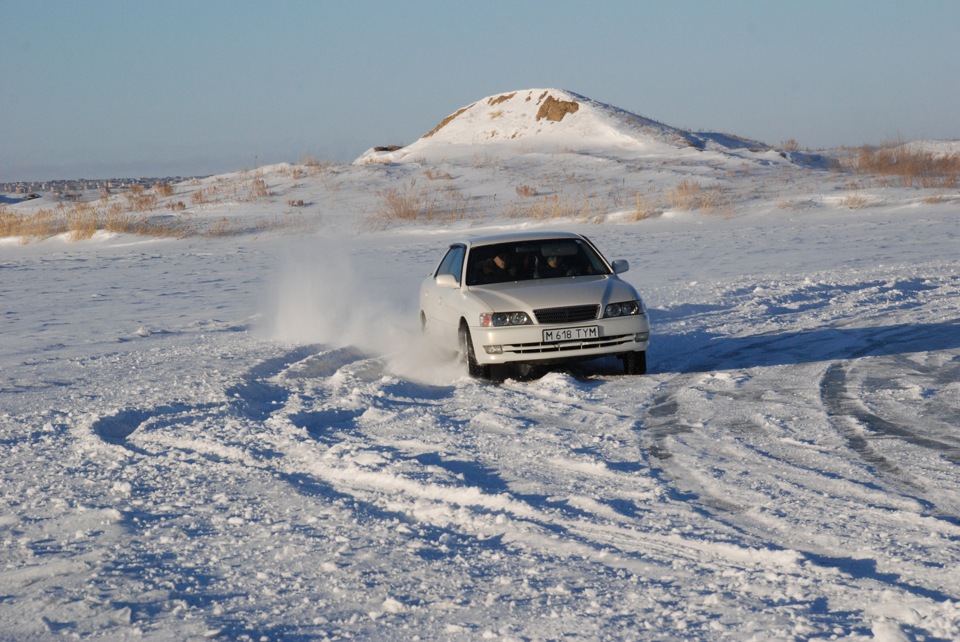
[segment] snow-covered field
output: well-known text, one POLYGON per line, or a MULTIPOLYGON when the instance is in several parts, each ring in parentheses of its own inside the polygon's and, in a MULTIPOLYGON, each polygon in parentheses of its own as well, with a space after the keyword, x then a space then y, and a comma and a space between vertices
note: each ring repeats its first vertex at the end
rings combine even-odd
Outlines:
MULTIPOLYGON (((298 227, 232 236, 162 240, 101 234, 88 241, 0 242, 0 639, 237 639, 958 640, 960 627, 960 200, 956 191, 893 187, 829 169, 815 156, 781 154, 732 137, 674 132, 569 94, 552 93, 581 105, 558 121, 530 121, 543 95, 531 89, 510 99, 482 101, 433 135, 399 152, 372 152, 351 166, 262 168, 269 197, 213 197, 188 212, 198 220, 298 218, 298 227), (630 260, 629 280, 644 294, 653 325, 648 376, 624 377, 615 359, 556 369, 534 379, 470 380, 454 360, 423 345, 417 330, 416 288, 452 239, 521 226, 583 231, 610 257, 630 260), (390 189, 412 190, 449 211, 427 222, 401 223, 376 215, 390 189), (723 194, 720 207, 680 212, 661 197, 685 178, 723 194), (593 202, 586 216, 532 221, 530 202, 593 202), (632 221, 635 192, 661 203, 656 217, 632 221)), ((208 185, 244 185, 248 172, 178 186, 174 201, 208 185)))

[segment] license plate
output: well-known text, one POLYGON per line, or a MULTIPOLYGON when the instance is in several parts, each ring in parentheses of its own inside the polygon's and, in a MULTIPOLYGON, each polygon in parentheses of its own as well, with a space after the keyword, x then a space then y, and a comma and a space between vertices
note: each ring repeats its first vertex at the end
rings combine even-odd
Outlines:
POLYGON ((543 330, 543 342, 553 342, 572 341, 595 338, 599 338, 599 326, 586 326, 588 327, 564 328, 547 330, 543 330))

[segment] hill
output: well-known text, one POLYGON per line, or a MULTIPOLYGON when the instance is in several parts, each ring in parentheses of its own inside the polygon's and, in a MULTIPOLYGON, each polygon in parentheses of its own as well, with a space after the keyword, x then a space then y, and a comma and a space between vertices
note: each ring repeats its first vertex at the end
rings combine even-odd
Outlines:
POLYGON ((527 89, 489 96, 456 111, 445 118, 433 129, 411 144, 401 148, 375 148, 368 150, 354 162, 361 164, 380 162, 402 162, 417 158, 437 159, 460 155, 476 146, 503 148, 514 153, 570 151, 592 153, 613 153, 622 157, 647 156, 672 156, 698 151, 730 152, 735 150, 770 151, 766 144, 735 136, 715 133, 696 133, 676 128, 569 91, 558 89, 527 89))

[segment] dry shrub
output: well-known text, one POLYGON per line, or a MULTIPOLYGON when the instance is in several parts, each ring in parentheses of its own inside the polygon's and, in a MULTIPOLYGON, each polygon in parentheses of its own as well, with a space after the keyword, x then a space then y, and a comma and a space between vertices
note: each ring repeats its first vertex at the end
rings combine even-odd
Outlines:
POLYGON ((258 173, 253 179, 251 183, 251 193, 254 198, 263 198, 268 196, 269 192, 267 184, 261 173, 258 173))
POLYGON ((452 180, 453 176, 448 172, 443 172, 439 170, 432 168, 427 168, 424 172, 425 177, 430 180, 452 180))
POLYGON ((412 179, 409 183, 399 188, 392 188, 384 190, 378 193, 380 201, 377 211, 377 217, 387 221, 402 221, 409 222, 421 220, 431 220, 436 216, 438 209, 436 196, 416 184, 416 180, 412 179))
POLYGON ((516 187, 516 192, 519 197, 524 198, 530 198, 537 195, 537 189, 532 186, 524 184, 516 187))
POLYGON ((166 198, 172 196, 174 193, 174 188, 170 183, 165 183, 157 182, 152 186, 154 191, 158 196, 166 198))
POLYGON ((191 200, 192 204, 197 205, 202 205, 207 203, 208 201, 205 190, 201 188, 195 191, 191 195, 191 200))

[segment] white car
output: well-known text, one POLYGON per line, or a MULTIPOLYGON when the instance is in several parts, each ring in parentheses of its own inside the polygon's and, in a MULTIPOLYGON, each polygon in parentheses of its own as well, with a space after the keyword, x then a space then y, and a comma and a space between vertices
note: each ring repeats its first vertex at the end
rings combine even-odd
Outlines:
POLYGON ((471 239, 452 244, 437 267, 422 283, 420 291, 420 320, 422 329, 441 346, 458 352, 473 377, 489 377, 492 364, 539 364, 614 355, 622 358, 626 374, 645 374, 650 322, 642 300, 636 290, 617 276, 629 268, 625 259, 609 263, 585 236, 567 232, 506 234, 471 239))

